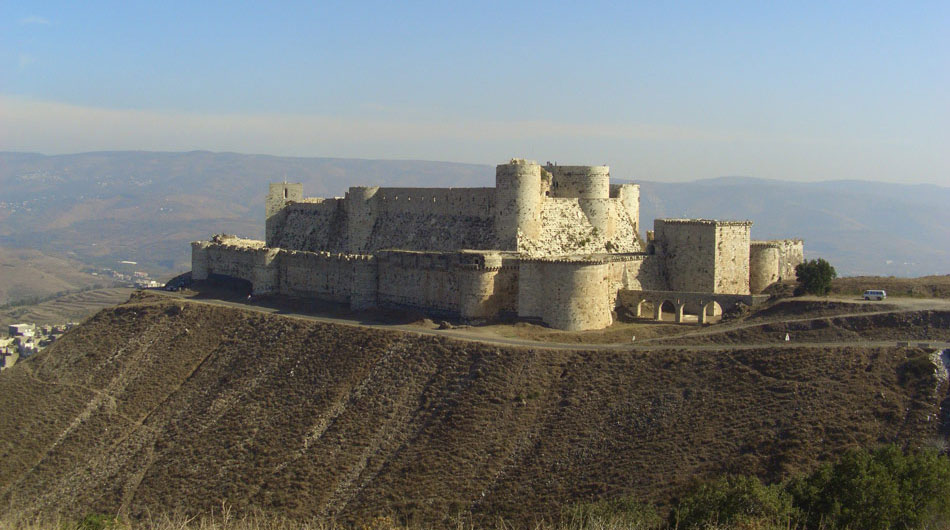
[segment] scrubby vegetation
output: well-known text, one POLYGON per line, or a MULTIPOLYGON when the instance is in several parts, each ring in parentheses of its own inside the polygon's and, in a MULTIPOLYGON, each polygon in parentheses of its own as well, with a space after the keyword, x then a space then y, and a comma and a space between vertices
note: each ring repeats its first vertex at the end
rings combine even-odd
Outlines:
MULTIPOLYGON (((460 530, 483 528, 502 530, 529 528, 536 530, 903 530, 944 529, 950 527, 950 458, 929 450, 904 452, 893 444, 873 450, 851 450, 835 461, 780 483, 765 484, 753 476, 729 475, 690 487, 673 503, 667 518, 660 517, 658 508, 630 497, 619 497, 569 505, 553 518, 532 524, 513 524, 503 519, 490 523, 477 524, 461 517, 447 526, 460 530)), ((58 521, 52 527, 81 530, 282 530, 287 529, 420 530, 429 526, 402 522, 392 516, 376 516, 360 523, 344 525, 332 522, 291 520, 279 515, 261 513, 237 517, 226 507, 203 517, 170 516, 148 517, 129 523, 113 515, 91 514, 76 522, 58 521)), ((2 528, 50 528, 37 522, 8 519, 0 522, 2 528)))

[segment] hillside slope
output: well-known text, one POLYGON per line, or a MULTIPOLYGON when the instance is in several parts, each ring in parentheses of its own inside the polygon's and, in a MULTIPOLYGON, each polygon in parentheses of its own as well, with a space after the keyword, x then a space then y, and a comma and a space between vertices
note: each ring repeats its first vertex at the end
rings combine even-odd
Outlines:
POLYGON ((0 247, 0 305, 35 299, 42 299, 60 293, 91 288, 95 286, 105 287, 112 285, 112 280, 81 272, 82 264, 77 261, 49 255, 33 249, 19 249, 0 247))
POLYGON ((45 352, 0 374, 0 506, 46 514, 126 511, 130 514, 208 511, 226 501, 240 511, 256 507, 294 517, 324 516, 352 520, 387 514, 416 521, 444 522, 446 517, 470 511, 479 516, 503 515, 526 520, 552 515, 563 502, 623 494, 661 502, 691 480, 734 470, 776 479, 849 447, 892 441, 921 444, 937 434, 939 407, 946 385, 935 395, 933 379, 908 368, 924 351, 891 349, 765 350, 701 354, 680 352, 637 353, 501 348, 478 343, 320 323, 143 295, 121 306, 99 312, 45 352))

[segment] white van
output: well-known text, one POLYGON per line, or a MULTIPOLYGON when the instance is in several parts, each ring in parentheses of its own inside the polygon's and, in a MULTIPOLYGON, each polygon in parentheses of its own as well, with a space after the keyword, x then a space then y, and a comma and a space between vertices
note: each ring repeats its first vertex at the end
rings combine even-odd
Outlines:
POLYGON ((884 300, 886 297, 886 291, 882 290, 866 290, 863 295, 864 300, 884 300))

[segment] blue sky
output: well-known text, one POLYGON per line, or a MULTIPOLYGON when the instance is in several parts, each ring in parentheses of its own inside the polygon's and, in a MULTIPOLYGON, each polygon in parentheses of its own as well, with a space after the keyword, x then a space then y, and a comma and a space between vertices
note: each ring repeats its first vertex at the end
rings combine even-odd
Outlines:
POLYGON ((257 5, 240 2, 25 2, 0 2, 0 149, 57 153, 113 149, 187 150, 202 149, 287 155, 430 159, 494 164, 515 156, 571 163, 609 163, 620 178, 679 180, 735 174, 802 181, 846 178, 950 184, 950 2, 780 2, 521 3, 275 2, 257 5))

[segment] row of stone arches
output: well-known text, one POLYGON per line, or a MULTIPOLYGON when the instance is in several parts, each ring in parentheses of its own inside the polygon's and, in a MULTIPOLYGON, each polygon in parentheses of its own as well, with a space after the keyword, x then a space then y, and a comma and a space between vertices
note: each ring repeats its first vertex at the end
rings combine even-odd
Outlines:
POLYGON ((651 318, 656 321, 667 321, 679 323, 692 321, 701 324, 711 323, 720 320, 722 315, 722 307, 716 300, 704 301, 698 301, 664 298, 656 299, 641 299, 637 305, 635 314, 637 318, 651 318))

